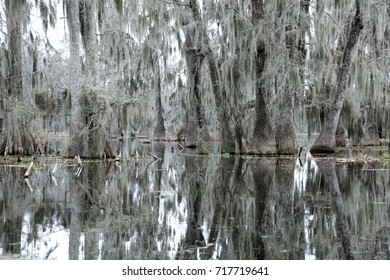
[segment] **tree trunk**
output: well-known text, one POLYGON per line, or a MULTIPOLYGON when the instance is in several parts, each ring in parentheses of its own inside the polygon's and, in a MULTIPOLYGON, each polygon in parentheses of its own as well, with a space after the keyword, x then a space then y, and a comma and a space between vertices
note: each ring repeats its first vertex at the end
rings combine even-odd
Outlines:
POLYGON ((70 55, 68 64, 69 66, 69 78, 68 85, 71 98, 71 115, 69 136, 71 141, 68 150, 68 156, 84 155, 84 139, 78 139, 79 135, 85 127, 84 119, 85 119, 81 105, 81 70, 80 47, 80 32, 79 9, 79 0, 69 0, 67 3, 67 18, 69 30, 70 42, 70 55))
MULTIPOLYGON (((281 65, 278 72, 276 74, 277 76, 275 80, 276 82, 275 89, 280 95, 279 108, 277 111, 276 125, 275 138, 278 154, 296 154, 296 140, 293 122, 294 90, 294 86, 290 79, 286 78, 286 73, 288 70, 290 64, 294 59, 294 54, 295 50, 292 46, 296 45, 295 42, 295 36, 283 34, 280 39, 288 51, 289 55, 281 65)), ((290 29, 292 28, 287 26, 286 28, 290 29)))
POLYGON ((226 94, 220 86, 221 82, 218 74, 218 70, 216 60, 214 55, 207 41, 206 41, 208 48, 207 55, 208 57, 210 76, 212 84, 212 89, 216 106, 216 108, 220 125, 220 139, 221 143, 220 152, 223 153, 233 153, 236 151, 235 144, 235 140, 232 132, 230 128, 229 121, 230 109, 227 104, 226 99, 226 94))
POLYGON ((242 105, 239 99, 242 99, 243 83, 245 80, 247 75, 242 68, 242 62, 245 61, 246 55, 246 47, 245 40, 241 37, 245 37, 245 31, 240 20, 241 15, 239 13, 239 5, 238 1, 233 13, 234 35, 233 39, 236 43, 234 45, 234 61, 230 71, 229 77, 227 81, 230 86, 230 89, 226 89, 230 94, 224 102, 230 107, 228 118, 228 123, 232 123, 231 129, 234 136, 233 138, 237 152, 241 154, 243 151, 243 141, 244 133, 242 123, 242 115, 239 109, 242 105), (227 100, 231 98, 231 101, 227 100))
POLYGON ((287 92, 288 88, 281 97, 281 101, 279 106, 275 137, 277 148, 277 154, 292 154, 296 153, 296 149, 297 145, 296 140, 295 133, 293 125, 293 99, 292 92, 287 92))
POLYGON ((96 86, 99 78, 98 60, 99 50, 97 38, 97 1, 93 0, 82 0, 82 9, 80 12, 80 31, 82 36, 85 53, 85 64, 84 85, 89 85, 96 86))
POLYGON ((238 152, 241 153, 240 146, 237 142, 242 140, 233 136, 234 134, 230 126, 230 118, 234 115, 227 101, 227 94, 225 90, 221 87, 222 83, 219 70, 218 72, 217 60, 211 48, 208 38, 204 32, 204 41, 206 46, 206 50, 205 52, 207 56, 211 82, 212 86, 212 90, 216 106, 220 128, 220 153, 234 153, 238 152))
POLYGON ((336 131, 335 140, 336 138, 336 147, 346 147, 347 143, 347 132, 343 125, 341 124, 341 120, 340 118, 336 131))
POLYGON ((4 119, 1 124, 0 149, 1 154, 5 154, 32 155, 39 149, 39 140, 40 136, 30 126, 24 109, 23 111, 23 88, 22 69, 23 65, 22 60, 22 21, 26 7, 26 0, 16 1, 6 0, 5 3, 8 39, 8 70, 7 93, 4 92, 0 93, 1 105, 4 112, 4 119))
POLYGON ((264 80, 265 64, 267 57, 265 43, 261 37, 260 39, 260 25, 264 15, 263 0, 252 0, 252 21, 255 31, 256 48, 255 59, 256 87, 255 85, 256 95, 255 107, 256 109, 255 124, 253 138, 249 144, 248 153, 255 154, 276 154, 277 150, 274 133, 266 102, 266 89, 264 86, 264 80))
POLYGON ((378 129, 377 122, 375 114, 375 109, 370 103, 366 108, 365 116, 365 120, 363 130, 363 137, 360 143, 364 146, 379 146, 380 144, 379 134, 378 129))
MULTIPOLYGON (((304 85, 304 72, 306 52, 303 29, 300 34, 296 34, 290 20, 297 15, 286 13, 290 16, 286 19, 282 18, 278 22, 276 29, 281 25, 285 26, 285 28, 280 30, 284 31, 278 39, 284 46, 289 54, 284 57, 284 62, 280 67, 277 73, 275 91, 282 96, 280 96, 279 108, 277 111, 275 138, 278 152, 278 154, 295 154, 297 146, 293 120, 294 110, 294 98, 295 92, 300 91, 296 86, 290 76, 294 69, 289 69, 294 66, 295 61, 299 61, 300 65, 299 76, 299 83, 304 85)), ((301 1, 301 9, 305 10, 299 13, 306 13, 306 6, 301 1)), ((298 22, 298 27, 304 19, 303 15, 299 15, 298 22)), ((286 10, 288 7, 281 6, 280 9, 286 10)), ((282 10, 278 13, 283 14, 282 10)))
POLYGON ((68 156, 72 157, 77 155, 88 158, 110 158, 114 156, 108 137, 107 129, 109 122, 106 110, 104 104, 104 97, 98 97, 96 88, 99 77, 98 64, 98 44, 96 36, 96 21, 97 5, 96 1, 86 0, 83 1, 82 11, 79 10, 79 1, 75 0, 70 0, 67 7, 69 32, 70 36, 69 85, 69 91, 71 95, 71 111, 70 142, 68 148, 68 156), (85 53, 85 58, 84 73, 82 73, 80 55, 80 35, 82 35, 85 53))
POLYGON ((7 22, 8 42, 8 68, 9 66, 8 96, 18 99, 21 99, 23 95, 22 62, 22 21, 21 23, 22 16, 22 12, 25 7, 25 1, 17 1, 5 0, 6 8, 6 18, 7 22))
POLYGON ((336 136, 335 138, 338 123, 340 118, 341 111, 343 106, 345 90, 349 75, 349 72, 352 60, 352 53, 358 40, 361 29, 363 28, 360 10, 359 1, 356 0, 356 13, 352 22, 348 36, 348 39, 343 54, 343 59, 341 67, 338 74, 338 83, 335 98, 330 112, 329 119, 325 123, 323 129, 311 148, 311 153, 330 153, 335 152, 336 144, 336 136))
POLYGON ((190 16, 183 18, 183 24, 186 30, 185 35, 185 49, 188 73, 189 95, 188 102, 189 100, 189 111, 187 115, 184 133, 185 146, 190 147, 195 147, 204 142, 208 142, 210 140, 210 136, 207 127, 204 109, 202 103, 201 78, 201 69, 204 58, 204 54, 202 45, 203 37, 201 28, 197 28, 200 23, 201 25, 201 19, 199 13, 199 9, 196 0, 191 0, 189 6, 191 9, 190 16))
POLYGON ((155 108, 156 114, 156 125, 154 129, 154 139, 157 140, 164 140, 165 138, 165 128, 164 123, 163 112, 161 96, 162 92, 161 85, 161 76, 160 69, 158 64, 158 62, 156 66, 158 74, 157 72, 158 77, 157 82, 157 92, 155 108))

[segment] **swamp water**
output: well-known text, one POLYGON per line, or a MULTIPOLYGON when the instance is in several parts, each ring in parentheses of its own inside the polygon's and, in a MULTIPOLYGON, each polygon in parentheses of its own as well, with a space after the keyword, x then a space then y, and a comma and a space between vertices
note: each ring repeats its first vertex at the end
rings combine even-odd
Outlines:
POLYGON ((58 170, 52 173, 56 162, 55 158, 40 159, 40 163, 26 180, 24 176, 28 165, 13 165, 3 160, 0 167, 0 259, 234 259, 366 259, 390 259, 390 190, 390 168, 377 162, 342 162, 332 159, 308 159, 302 163, 296 158, 244 157, 224 155, 199 155, 183 151, 174 143, 160 143, 144 145, 137 156, 123 158, 120 162, 97 161, 84 162, 82 167, 77 167, 73 160, 58 160, 58 170))

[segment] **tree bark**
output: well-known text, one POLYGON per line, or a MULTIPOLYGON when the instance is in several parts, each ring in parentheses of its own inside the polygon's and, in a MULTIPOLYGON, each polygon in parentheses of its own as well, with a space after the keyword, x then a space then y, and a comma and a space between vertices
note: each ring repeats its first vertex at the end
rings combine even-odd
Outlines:
POLYGON ((297 148, 295 133, 293 125, 293 100, 292 92, 287 92, 288 88, 281 97, 281 102, 279 106, 279 109, 277 121, 275 138, 277 147, 277 154, 292 154, 296 153, 296 146, 297 148))
POLYGON ((22 12, 25 7, 25 1, 17 1, 5 0, 6 8, 7 29, 8 35, 8 67, 9 69, 8 96, 18 99, 22 98, 23 94, 22 65, 22 24, 21 20, 22 16, 21 10, 22 12))
POLYGON ((98 60, 99 51, 97 37, 97 1, 93 0, 82 0, 82 8, 83 8, 80 12, 80 25, 83 42, 85 53, 85 67, 84 84, 89 85, 96 86, 99 78, 99 70, 98 66, 99 58, 98 60))
POLYGON ((70 142, 68 146, 68 156, 72 157, 77 155, 88 158, 110 158, 114 156, 108 137, 107 128, 109 124, 106 110, 104 104, 104 97, 98 97, 96 87, 98 83, 99 75, 98 66, 98 44, 96 36, 96 23, 97 5, 96 1, 86 0, 81 1, 83 9, 81 12, 78 0, 69 0, 67 8, 70 39, 69 82, 69 91, 71 95, 71 111, 70 142), (85 53, 84 74, 82 71, 80 55, 80 46, 81 44, 80 35, 82 35, 85 53))
POLYGON ((5 0, 5 9, 8 37, 8 70, 7 93, 4 92, 0 93, 1 105, 4 112, 4 119, 1 123, 2 127, 0 130, 2 133, 0 137, 0 154, 27 155, 33 155, 39 149, 40 135, 32 129, 28 120, 28 116, 21 107, 24 105, 23 94, 24 86, 22 72, 23 63, 22 56, 23 42, 22 38, 23 32, 22 28, 24 15, 26 7, 26 0, 21 0, 17 1, 5 0))
POLYGON ((352 54, 355 46, 359 38, 360 31, 363 28, 359 2, 360 1, 356 0, 356 12, 348 34, 348 39, 343 54, 343 60, 338 75, 338 82, 337 89, 334 101, 332 105, 329 117, 325 123, 323 129, 311 148, 311 153, 330 153, 335 152, 336 146, 336 136, 335 138, 338 123, 340 118, 341 111, 343 106, 345 91, 349 75, 350 68, 352 60, 352 54))
MULTIPOLYGON (((282 64, 277 74, 276 83, 276 92, 281 92, 279 107, 277 113, 275 137, 278 153, 279 154, 292 154, 296 153, 297 144, 293 120, 294 118, 294 106, 295 92, 301 91, 301 89, 296 87, 290 78, 290 69, 297 61, 299 64, 299 76, 300 84, 304 85, 305 75, 306 54, 305 37, 306 28, 304 23, 308 14, 308 12, 310 1, 306 1, 300 0, 300 9, 298 14, 295 13, 291 14, 287 12, 288 17, 287 19, 281 18, 278 22, 277 29, 281 23, 284 26, 286 26, 279 40, 284 46, 288 52, 288 56, 285 56, 285 63, 282 64), (291 22, 296 16, 297 18, 298 32, 295 32, 291 22)), ((284 10, 288 7, 282 6, 279 8, 284 10)), ((284 14, 281 9, 280 14, 284 14)))
MULTIPOLYGON (((290 64, 294 59, 294 54, 295 50, 292 46, 296 45, 295 42, 295 34, 291 35, 285 34, 290 30, 286 30, 279 39, 287 49, 289 54, 285 60, 281 65, 278 72, 276 73, 275 86, 275 91, 280 94, 279 108, 277 111, 275 138, 278 154, 296 154, 296 140, 293 122, 294 91, 294 85, 286 78, 286 73, 290 64)), ((286 27, 286 29, 291 29, 290 27, 286 27)))
POLYGON ((236 117, 234 113, 230 107, 227 101, 227 94, 225 90, 221 87, 222 81, 220 76, 220 72, 217 65, 217 61, 216 57, 211 48, 210 43, 208 37, 203 33, 206 49, 205 53, 208 60, 208 65, 210 73, 210 77, 212 85, 212 90, 216 106, 220 128, 220 153, 240 153, 244 152, 240 148, 240 143, 236 143, 242 139, 235 137, 230 125, 230 118, 236 117))
POLYGON ((277 150, 274 131, 273 129, 266 102, 266 89, 264 86, 264 79, 265 63, 267 59, 265 44, 264 40, 260 36, 260 25, 264 15, 263 0, 252 0, 252 22, 254 27, 256 44, 255 62, 256 84, 255 88, 256 92, 255 97, 256 95, 255 108, 256 109, 255 124, 253 138, 250 142, 247 152, 251 154, 276 154, 277 150))
POLYGON ((370 104, 366 106, 365 119, 363 130, 363 137, 360 143, 364 146, 379 146, 380 144, 379 134, 378 129, 377 122, 375 114, 375 108, 370 104))
POLYGON ((196 147, 203 142, 207 142, 211 139, 207 127, 205 112, 202 103, 201 78, 201 69, 204 58, 204 53, 202 45, 203 38, 202 29, 197 26, 201 24, 201 19, 199 13, 199 9, 196 0, 190 0, 189 5, 191 10, 187 17, 183 16, 182 20, 186 30, 185 33, 185 49, 188 73, 189 95, 189 111, 187 115, 185 127, 183 133, 186 147, 196 147))
POLYGON ((157 88, 156 105, 155 103, 156 109, 156 125, 154 129, 154 139, 157 140, 164 140, 165 138, 165 130, 163 114, 162 102, 161 97, 162 93, 161 84, 161 75, 159 66, 158 64, 156 65, 158 74, 157 72, 158 77, 157 82, 157 88))
POLYGON ((85 127, 84 119, 85 119, 81 105, 81 70, 80 47, 80 33, 79 8, 79 0, 69 0, 67 3, 67 18, 69 30, 70 42, 69 72, 69 78, 68 85, 71 98, 71 115, 69 137, 71 138, 71 142, 68 148, 68 156, 74 156, 78 155, 83 156, 84 152, 84 143, 80 139, 76 139, 85 127))
POLYGON ((218 72, 217 63, 214 55, 207 41, 206 42, 208 48, 207 52, 209 71, 210 69, 210 76, 212 84, 212 89, 216 106, 219 121, 220 125, 220 139, 221 143, 220 152, 223 153, 234 153, 236 150, 236 146, 234 137, 229 124, 230 109, 225 100, 227 99, 226 94, 220 85, 221 83, 220 78, 218 72))
POLYGON ((278 109, 276 115, 276 121, 275 138, 278 154, 296 154, 296 140, 293 122, 293 113, 295 85, 288 76, 295 71, 291 69, 298 52, 300 41, 296 39, 297 35, 292 26, 291 20, 296 16, 287 12, 285 17, 284 11, 286 8, 281 2, 277 8, 277 16, 275 20, 274 27, 277 31, 275 36, 280 45, 287 51, 287 55, 282 56, 280 59, 281 62, 275 75, 275 92, 280 96, 279 100, 278 109), (283 26, 282 29, 278 27, 283 26))
POLYGON ((341 124, 341 120, 340 118, 336 131, 336 136, 335 134, 336 143, 336 147, 346 147, 347 143, 347 132, 343 125, 341 124))

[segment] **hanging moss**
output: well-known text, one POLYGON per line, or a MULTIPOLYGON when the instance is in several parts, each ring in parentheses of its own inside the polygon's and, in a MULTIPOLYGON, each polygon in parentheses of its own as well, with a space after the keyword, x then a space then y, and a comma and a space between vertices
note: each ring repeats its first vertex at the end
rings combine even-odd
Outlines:
POLYGON ((116 10, 120 16, 123 12, 123 0, 114 0, 116 10))
POLYGON ((49 13, 49 9, 45 1, 40 1, 39 8, 42 20, 43 26, 44 26, 44 30, 46 33, 48 28, 49 22, 48 17, 49 13))

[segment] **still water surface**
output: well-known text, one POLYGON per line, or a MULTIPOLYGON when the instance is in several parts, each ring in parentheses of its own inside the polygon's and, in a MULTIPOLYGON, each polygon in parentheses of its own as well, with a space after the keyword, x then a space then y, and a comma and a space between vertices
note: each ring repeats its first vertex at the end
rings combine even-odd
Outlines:
POLYGON ((308 159, 301 162, 295 158, 262 158, 219 155, 199 155, 185 151, 171 143, 159 143, 137 149, 138 156, 124 157, 119 162, 85 161, 80 169, 73 160, 42 159, 27 180, 23 177, 27 167, 1 163, 0 172, 0 259, 214 259, 347 259, 390 259, 389 189, 390 169, 377 162, 342 162, 326 159, 308 159), (58 170, 52 172, 57 161, 58 170), (151 153, 160 159, 155 160, 151 153))

